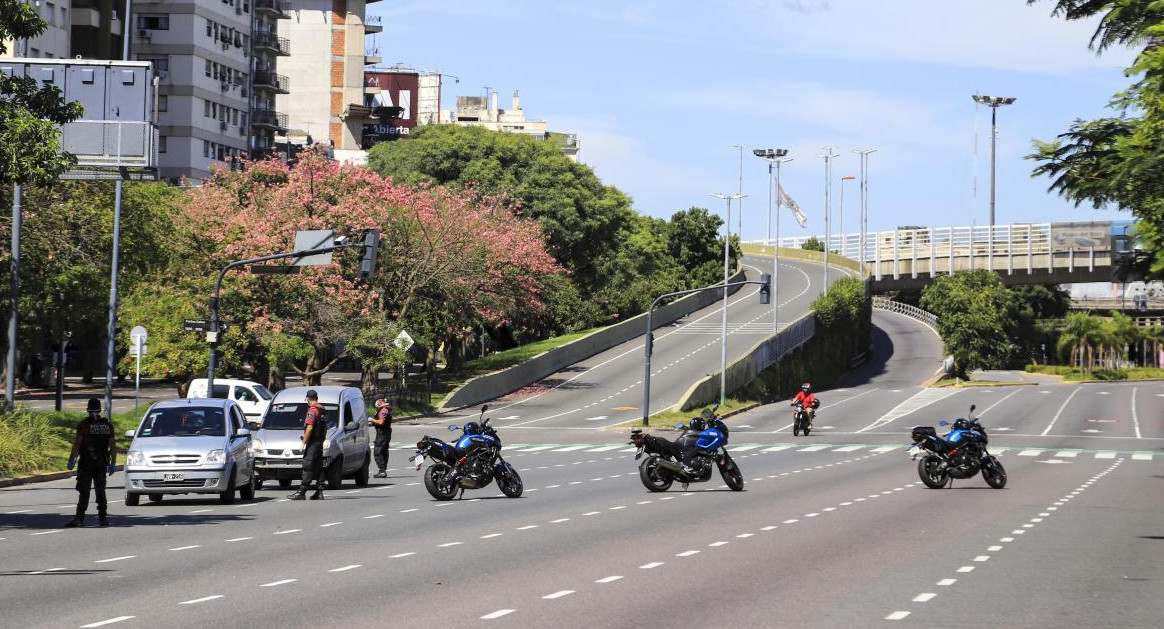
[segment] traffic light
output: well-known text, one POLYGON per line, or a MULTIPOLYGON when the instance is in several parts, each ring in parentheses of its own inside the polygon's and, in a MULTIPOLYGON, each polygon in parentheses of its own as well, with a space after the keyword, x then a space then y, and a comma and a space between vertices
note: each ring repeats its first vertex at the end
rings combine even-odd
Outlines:
POLYGON ((772 280, 771 274, 764 273, 761 277, 761 282, 759 294, 760 302, 763 306, 771 303, 772 280))
POLYGON ((360 268, 360 278, 367 279, 376 271, 378 253, 378 249, 381 233, 379 229, 370 229, 365 232, 363 240, 363 251, 360 268))

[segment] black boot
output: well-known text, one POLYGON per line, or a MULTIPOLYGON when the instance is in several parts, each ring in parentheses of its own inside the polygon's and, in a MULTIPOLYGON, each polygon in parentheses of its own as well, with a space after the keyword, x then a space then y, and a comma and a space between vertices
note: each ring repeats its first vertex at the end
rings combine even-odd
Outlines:
POLYGON ((291 500, 304 500, 306 497, 305 492, 301 489, 289 495, 288 498, 291 500))
POLYGON ((311 495, 310 500, 322 500, 324 499, 322 486, 317 487, 315 492, 311 495))
POLYGON ((109 526, 107 515, 104 513, 99 513, 99 526, 103 528, 109 526))
POLYGON ((65 528, 77 528, 84 527, 85 513, 78 513, 76 516, 65 524, 64 525, 65 528))

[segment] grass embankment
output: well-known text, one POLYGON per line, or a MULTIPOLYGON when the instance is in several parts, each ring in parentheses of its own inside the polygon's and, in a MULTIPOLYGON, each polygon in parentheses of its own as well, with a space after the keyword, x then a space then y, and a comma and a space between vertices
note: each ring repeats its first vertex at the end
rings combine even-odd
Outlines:
MULTIPOLYGON (((76 427, 85 416, 84 412, 61 412, 19 409, 14 412, 0 414, 0 478, 9 478, 38 473, 63 471, 67 469, 67 461, 76 427)), ((132 411, 114 415, 113 419, 120 452, 129 447, 129 440, 123 437, 124 431, 137 428, 138 419, 132 411)))
POLYGON ((1120 369, 1111 369, 1097 368, 1084 373, 1078 369, 1061 365, 1026 365, 1025 372, 1032 373, 1059 376, 1065 381, 1074 382, 1098 382, 1121 381, 1156 380, 1164 379, 1164 368, 1136 367, 1120 369))
MULTIPOLYGON (((701 409, 688 412, 681 412, 673 410, 668 410, 655 414, 648 418, 648 427, 656 429, 673 429, 676 424, 680 423, 687 424, 692 417, 699 415, 701 409)), ((744 399, 728 398, 723 406, 718 409, 717 413, 721 416, 731 411, 741 409, 757 403, 754 399, 744 399)), ((641 417, 610 428, 613 430, 620 430, 643 427, 641 417)), ((725 421, 731 429, 731 417, 725 421)))
POLYGON ((972 387, 986 388, 993 387, 1034 385, 1034 382, 1012 381, 972 380, 965 380, 958 378, 942 378, 929 385, 934 388, 955 387, 955 388, 972 387))

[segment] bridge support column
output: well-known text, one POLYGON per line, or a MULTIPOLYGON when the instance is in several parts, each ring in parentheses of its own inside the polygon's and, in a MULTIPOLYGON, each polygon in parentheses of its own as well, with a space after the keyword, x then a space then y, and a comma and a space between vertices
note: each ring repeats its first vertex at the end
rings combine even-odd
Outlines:
POLYGON ((988 226, 988 250, 987 254, 988 260, 988 270, 993 272, 994 270, 993 264, 994 242, 994 236, 995 226, 993 223, 988 226))
POLYGON ((948 262, 949 275, 953 275, 955 267, 954 262, 954 248, 953 227, 947 228, 948 234, 949 255, 948 262))
POLYGON ((898 238, 898 230, 893 231, 893 241, 894 259, 893 276, 894 280, 900 279, 900 267, 899 269, 900 256, 898 238))

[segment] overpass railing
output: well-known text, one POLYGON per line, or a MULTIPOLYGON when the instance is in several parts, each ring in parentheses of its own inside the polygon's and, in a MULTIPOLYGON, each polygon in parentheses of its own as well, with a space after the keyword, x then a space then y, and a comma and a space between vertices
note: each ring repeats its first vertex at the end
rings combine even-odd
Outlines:
POLYGON ((915 319, 924 323, 936 331, 938 322, 938 317, 931 313, 915 306, 908 304, 891 300, 887 298, 878 296, 872 297, 872 306, 874 309, 891 312, 904 315, 915 319))

